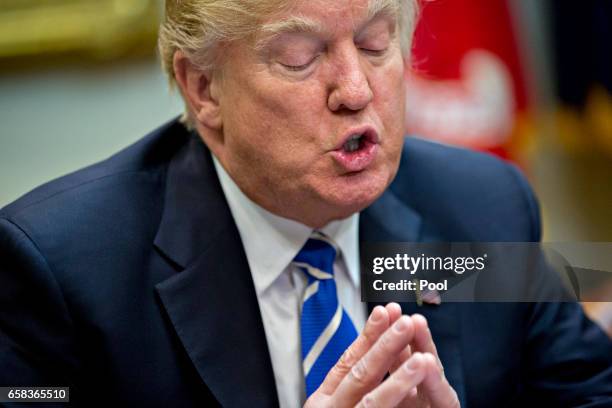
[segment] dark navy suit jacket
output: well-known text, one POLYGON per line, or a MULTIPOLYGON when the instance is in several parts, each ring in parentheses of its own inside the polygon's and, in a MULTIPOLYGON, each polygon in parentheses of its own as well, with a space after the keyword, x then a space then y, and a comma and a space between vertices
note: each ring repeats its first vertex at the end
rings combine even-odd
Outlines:
MULTIPOLYGON (((39 187, 0 211, 0 386, 62 385, 71 387, 71 401, 77 405, 185 407, 216 403, 226 406, 272 407, 278 405, 274 379, 259 309, 244 250, 205 144, 174 120, 132 146, 102 162, 39 187)), ((403 305, 406 313, 420 312, 428 318, 449 381, 465 407, 527 406, 612 406, 612 346, 605 334, 585 317, 579 305, 571 303, 444 304, 437 306, 403 305)), ((540 235, 538 208, 530 189, 516 168, 488 156, 408 138, 405 145, 399 173, 391 188, 360 216, 360 239, 366 241, 539 241, 540 235)))

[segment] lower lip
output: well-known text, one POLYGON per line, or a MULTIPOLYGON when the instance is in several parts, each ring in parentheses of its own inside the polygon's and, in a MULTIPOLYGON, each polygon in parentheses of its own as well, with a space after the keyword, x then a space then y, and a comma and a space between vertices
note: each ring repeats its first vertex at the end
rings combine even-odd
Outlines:
POLYGON ((361 148, 352 152, 347 152, 343 150, 336 150, 332 152, 332 154, 337 163, 341 165, 346 172, 358 172, 367 168, 375 159, 378 149, 378 144, 369 142, 365 142, 361 148))

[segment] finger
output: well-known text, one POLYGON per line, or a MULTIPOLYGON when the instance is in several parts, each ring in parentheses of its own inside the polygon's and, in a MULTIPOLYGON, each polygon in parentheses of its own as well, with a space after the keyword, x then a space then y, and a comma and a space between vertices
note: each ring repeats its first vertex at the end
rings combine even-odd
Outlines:
POLYGON ((400 353, 393 363, 392 364, 390 369, 389 372, 391 374, 394 372, 404 363, 411 357, 412 353, 412 349, 410 345, 407 345, 400 353))
MULTIPOLYGON (((403 407, 417 407, 426 406, 425 401, 419 396, 417 388, 413 388, 408 394, 401 402, 399 405, 403 407)), ((410 345, 407 345, 402 351, 391 367, 390 374, 392 374, 403 366, 409 359, 412 355, 412 349, 410 345)))
POLYGON ((351 369, 366 353, 370 349, 389 326, 389 316, 386 308, 377 305, 372 311, 363 330, 357 338, 342 355, 338 361, 330 371, 319 388, 319 390, 326 394, 331 395, 335 390, 351 369))
POLYGON ((429 353, 436 357, 438 361, 440 368, 442 367, 432 335, 425 317, 419 314, 415 314, 411 316, 415 329, 414 341, 412 345, 413 349, 425 353, 429 353))
MULTIPOLYGON (((428 361, 433 360, 435 368, 443 375, 443 367, 438 355, 436 346, 433 340, 431 332, 428 326, 428 323, 425 317, 419 314, 411 315, 415 328, 414 342, 412 343, 413 351, 419 351, 425 353, 426 359, 428 361)), ((420 403, 417 405, 422 405, 426 401, 430 400, 426 397, 429 395, 429 391, 423 389, 423 383, 418 388, 418 398, 415 399, 420 403)), ((416 401, 411 401, 409 402, 413 403, 416 401)), ((406 406, 410 406, 407 403, 406 406)))
POLYGON ((453 388, 449 384, 439 363, 439 359, 430 353, 424 353, 424 357, 425 375, 422 382, 419 387, 419 391, 429 402, 431 406, 443 408, 457 408, 460 406, 457 394, 453 388))
MULTIPOLYGON (((419 314, 414 314, 412 318, 415 328, 414 343, 415 349, 423 352, 427 352, 437 356, 437 351, 430 332, 426 318, 419 314)), ((412 346, 408 345, 400 354, 396 360, 391 366, 390 373, 392 373, 405 362, 409 359, 412 354, 412 346)))
MULTIPOLYGON (((389 314, 389 321, 392 325, 401 315, 401 306, 394 302, 390 302, 385 307, 389 314)), ((403 350, 395 361, 392 365, 389 373, 393 372, 404 362, 411 356, 410 350, 410 346, 408 345, 405 350, 403 350)))
POLYGON ((423 380, 427 372, 422 353, 416 353, 388 378, 381 384, 361 399, 358 407, 363 408, 375 407, 380 408, 395 407, 401 402, 412 396, 416 396, 416 388, 423 380))
POLYGON ((407 316, 401 316, 391 327, 387 329, 374 345, 352 368, 339 385, 334 396, 339 401, 347 402, 349 405, 353 405, 359 401, 365 394, 375 388, 382 380, 385 375, 400 352, 413 340, 414 330, 412 319, 407 316))
POLYGON ((393 302, 386 304, 385 308, 387 311, 389 315, 389 324, 393 324, 402 314, 401 306, 397 303, 393 302))

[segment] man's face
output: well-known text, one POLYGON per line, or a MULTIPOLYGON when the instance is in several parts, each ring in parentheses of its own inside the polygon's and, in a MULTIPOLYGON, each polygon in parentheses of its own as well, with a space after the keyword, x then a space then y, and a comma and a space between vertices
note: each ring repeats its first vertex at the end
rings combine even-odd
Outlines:
POLYGON ((382 194, 395 176, 403 144, 405 87, 403 78, 404 64, 394 15, 382 13, 372 15, 368 0, 302 0, 286 12, 265 22, 265 29, 252 44, 245 42, 229 45, 225 51, 226 62, 219 88, 223 143, 214 152, 232 177, 247 196, 269 211, 314 227, 321 227, 331 220, 343 218, 366 207, 382 194))

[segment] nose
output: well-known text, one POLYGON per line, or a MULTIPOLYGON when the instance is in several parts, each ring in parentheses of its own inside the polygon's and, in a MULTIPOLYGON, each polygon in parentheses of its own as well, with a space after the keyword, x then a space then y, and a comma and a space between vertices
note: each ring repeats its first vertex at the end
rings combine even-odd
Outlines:
POLYGON ((366 73, 364 70, 363 63, 360 59, 359 51, 353 45, 352 49, 348 49, 338 56, 335 66, 336 68, 333 73, 331 90, 328 97, 328 106, 331 111, 336 112, 344 110, 358 111, 363 109, 373 100, 373 93, 366 73))

